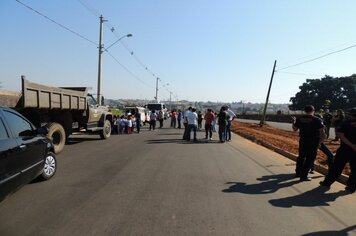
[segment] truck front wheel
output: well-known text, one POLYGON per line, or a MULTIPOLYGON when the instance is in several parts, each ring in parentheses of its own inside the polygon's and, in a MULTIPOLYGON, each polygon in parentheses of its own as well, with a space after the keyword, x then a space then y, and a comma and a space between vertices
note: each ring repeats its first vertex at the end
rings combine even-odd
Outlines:
POLYGON ((111 122, 109 120, 105 120, 104 124, 103 129, 100 133, 101 140, 102 139, 106 139, 110 137, 111 133, 111 122))
POLYGON ((49 123, 45 126, 48 128, 48 132, 47 137, 51 139, 53 143, 54 147, 54 151, 57 155, 59 153, 63 150, 66 140, 66 135, 63 126, 58 123, 52 122, 54 123, 49 123))

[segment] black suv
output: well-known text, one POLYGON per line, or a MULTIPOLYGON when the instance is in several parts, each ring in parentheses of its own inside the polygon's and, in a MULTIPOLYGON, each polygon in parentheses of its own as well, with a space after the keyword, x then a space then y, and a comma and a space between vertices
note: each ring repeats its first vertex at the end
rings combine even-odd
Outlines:
POLYGON ((35 128, 33 124, 20 114, 9 108, 0 106, 0 202, 9 194, 38 177, 46 180, 50 178, 55 174, 57 165, 52 142, 44 135, 48 132, 46 128, 35 128))

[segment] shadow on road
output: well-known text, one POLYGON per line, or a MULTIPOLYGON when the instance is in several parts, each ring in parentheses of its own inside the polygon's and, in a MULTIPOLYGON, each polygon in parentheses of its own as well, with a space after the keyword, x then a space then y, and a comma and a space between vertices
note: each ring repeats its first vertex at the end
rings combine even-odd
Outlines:
POLYGON ((291 180, 295 178, 295 174, 277 174, 279 175, 274 175, 262 176, 261 178, 257 178, 257 180, 262 181, 264 182, 253 184, 248 184, 240 182, 229 182, 225 184, 234 184, 231 186, 227 189, 222 190, 223 192, 228 193, 233 193, 235 192, 249 194, 266 194, 275 192, 282 188, 288 187, 300 182, 299 179, 291 180))
POLYGON ((356 233, 356 225, 352 225, 354 226, 351 226, 339 231, 338 230, 322 231, 314 232, 301 235, 303 236, 334 236, 336 235, 341 236, 345 236, 350 235, 351 232, 356 233))
POLYGON ((269 201, 273 206, 277 207, 290 208, 294 206, 307 207, 325 206, 329 206, 328 202, 332 202, 336 200, 338 197, 343 196, 349 194, 349 192, 345 191, 345 190, 333 193, 327 193, 325 192, 329 190, 329 188, 321 186, 319 186, 311 190, 298 195, 284 198, 277 199, 273 199, 269 201))
POLYGON ((166 144, 170 143, 183 144, 216 144, 220 142, 217 140, 213 140, 199 139, 196 141, 190 140, 192 141, 188 141, 181 139, 153 139, 149 140, 145 140, 145 142, 148 144, 166 144))
POLYGON ((181 139, 152 139, 150 140, 146 140, 144 141, 148 144, 161 144, 176 143, 180 143, 185 141, 181 139))
POLYGON ((70 145, 77 144, 82 142, 91 141, 95 141, 100 140, 102 139, 98 136, 93 135, 92 139, 91 137, 79 137, 81 136, 73 137, 69 137, 66 142, 66 145, 70 145))
POLYGON ((191 141, 185 141, 185 140, 180 144, 218 144, 220 143, 219 140, 214 140, 200 139, 196 140, 198 141, 189 140, 191 141))
POLYGON ((163 136, 168 135, 166 136, 171 135, 182 135, 182 133, 165 133, 161 134, 157 134, 160 136, 165 135, 163 136))

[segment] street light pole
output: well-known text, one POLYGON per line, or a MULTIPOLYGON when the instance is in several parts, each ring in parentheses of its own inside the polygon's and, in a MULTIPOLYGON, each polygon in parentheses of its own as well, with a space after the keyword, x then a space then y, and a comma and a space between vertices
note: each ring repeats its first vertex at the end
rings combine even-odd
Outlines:
POLYGON ((170 101, 169 110, 172 111, 172 106, 171 108, 172 104, 171 97, 172 93, 170 90, 170 101))
POLYGON ((158 103, 158 82, 159 78, 157 76, 156 81, 156 94, 155 98, 157 103, 158 103))
POLYGON ((104 20, 102 14, 100 17, 100 25, 99 42, 99 51, 98 68, 98 76, 97 93, 97 101, 98 105, 101 105, 101 76, 102 62, 101 58, 102 59, 103 48, 102 39, 102 28, 104 20))
POLYGON ((109 46, 110 47, 104 48, 104 47, 102 43, 102 36, 103 32, 102 27, 104 22, 106 22, 106 20, 104 20, 102 15, 98 18, 100 18, 100 23, 99 42, 99 50, 98 69, 98 76, 97 95, 97 101, 98 105, 103 105, 101 102, 101 78, 102 62, 102 58, 103 48, 106 51, 111 47, 122 39, 126 37, 132 37, 132 34, 128 34, 124 36, 121 37, 109 46))

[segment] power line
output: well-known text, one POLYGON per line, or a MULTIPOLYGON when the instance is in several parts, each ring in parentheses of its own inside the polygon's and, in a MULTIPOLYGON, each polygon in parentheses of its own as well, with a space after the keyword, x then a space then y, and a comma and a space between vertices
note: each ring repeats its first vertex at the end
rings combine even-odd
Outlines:
POLYGON ((322 55, 331 51, 338 50, 338 48, 342 48, 348 45, 351 45, 356 43, 355 41, 351 41, 353 42, 349 42, 336 45, 338 46, 329 47, 328 49, 320 50, 316 52, 304 56, 296 59, 293 59, 293 61, 290 60, 282 65, 280 65, 280 67, 284 67, 290 65, 291 63, 295 63, 297 61, 303 61, 308 59, 309 58, 317 57, 318 55, 322 55))
MULTIPOLYGON (((112 57, 116 63, 117 63, 132 76, 139 81, 145 85, 151 88, 153 88, 153 87, 149 85, 144 81, 141 79, 131 71, 118 60, 113 54, 109 52, 108 48, 104 48, 104 51, 108 53, 110 57, 112 57)), ((99 14, 94 8, 89 6, 89 5, 84 3, 82 0, 78 0, 80 4, 86 8, 89 11, 96 17, 100 16, 99 15, 99 14)), ((121 37, 115 32, 114 34, 115 29, 111 25, 110 31, 119 39, 123 38, 121 37)), ((104 25, 108 28, 108 24, 106 20, 104 25)))
POLYGON ((25 7, 41 16, 57 25, 64 29, 81 38, 95 45, 96 46, 98 46, 99 45, 95 42, 87 38, 71 29, 65 26, 60 23, 59 23, 52 19, 40 12, 27 5, 22 2, 18 0, 14 0, 25 7))
POLYGON ((155 77, 157 77, 155 73, 151 70, 150 71, 149 67, 144 64, 136 55, 124 42, 120 42, 124 47, 130 54, 138 64, 152 76, 155 77))
MULTIPOLYGON (((140 66, 152 76, 157 79, 157 75, 146 66, 134 53, 123 41, 120 41, 121 44, 129 53, 140 66)), ((111 57, 118 63, 129 73, 134 77, 139 80, 139 81, 152 88, 152 86, 150 86, 145 82, 139 78, 129 70, 115 58, 112 54, 107 51, 109 50, 104 50, 107 52, 108 52, 111 57)), ((87 4, 84 3, 83 0, 78 0, 83 6, 95 16, 98 17, 99 13, 92 7, 87 4)), ((119 39, 122 37, 116 32, 115 27, 108 22, 105 22, 104 25, 119 39)), ((161 79, 159 79, 161 83, 162 83, 161 79)))
POLYGON ((79 3, 83 6, 96 17, 99 18, 101 14, 100 14, 93 8, 87 3, 86 2, 85 4, 83 0, 78 0, 79 3))
POLYGON ((342 49, 330 52, 321 56, 316 57, 299 63, 293 65, 287 66, 277 70, 277 72, 283 70, 287 69, 288 68, 294 67, 304 64, 320 59, 331 55, 334 54, 356 47, 356 44, 355 44, 353 45, 352 45, 342 49))
MULTIPOLYGON (((138 63, 138 64, 151 74, 152 76, 156 77, 154 73, 148 69, 148 68, 135 54, 124 42, 120 41, 120 42, 123 46, 129 53, 138 63)), ((117 38, 121 37, 116 33, 115 29, 110 23, 106 22, 107 27, 117 38)))
MULTIPOLYGON (((71 29, 54 20, 40 12, 29 6, 25 4, 19 0, 15 0, 15 1, 32 11, 38 14, 48 20, 54 23, 62 28, 89 42, 95 45, 96 46, 98 46, 99 45, 95 42, 87 38, 71 29)), ((153 87, 149 85, 144 81, 142 80, 132 72, 115 58, 109 51, 105 49, 106 52, 123 68, 130 74, 139 81, 147 86, 151 88, 153 88, 153 87)), ((81 4, 89 10, 93 15, 97 16, 96 14, 97 12, 91 9, 88 5, 84 4, 81 0, 78 0, 81 4)), ((0 85, 1 87, 1 83, 0 85)))
MULTIPOLYGON (((126 44, 122 41, 119 42, 124 46, 124 47, 136 61, 139 65, 153 77, 155 78, 159 78, 160 79, 158 79, 161 84, 167 91, 167 92, 171 93, 171 91, 167 88, 165 83, 152 71, 144 64, 126 44)), ((107 23, 110 28, 111 25, 111 32, 118 38, 120 37, 115 31, 113 26, 108 23, 107 23)))
MULTIPOLYGON (((129 53, 139 65, 153 77, 156 78, 157 76, 154 72, 149 69, 149 67, 144 64, 136 55, 133 50, 130 49, 125 43, 126 42, 121 41, 120 42, 122 45, 129 53)), ((120 37, 121 36, 116 33, 115 29, 110 23, 106 22, 105 24, 108 29, 119 39, 120 37)))
POLYGON ((280 71, 276 71, 276 73, 290 74, 295 75, 309 76, 322 77, 325 75, 310 74, 306 73, 292 72, 280 71))
POLYGON ((130 74, 136 79, 142 83, 143 84, 151 88, 155 88, 151 86, 141 79, 131 71, 128 68, 118 61, 118 59, 112 55, 109 51, 105 49, 105 50, 119 65, 130 74))

